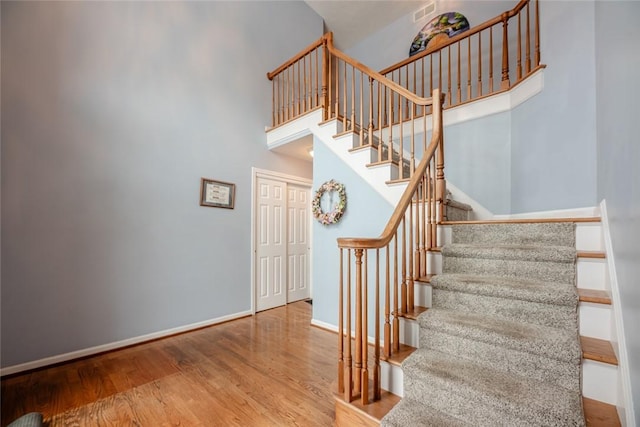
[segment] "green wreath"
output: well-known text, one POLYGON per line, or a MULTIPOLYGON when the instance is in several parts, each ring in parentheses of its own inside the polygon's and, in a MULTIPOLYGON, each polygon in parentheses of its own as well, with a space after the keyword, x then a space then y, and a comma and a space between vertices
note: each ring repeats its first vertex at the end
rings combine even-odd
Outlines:
POLYGON ((312 202, 312 211, 315 218, 317 220, 324 225, 329 225, 337 223, 343 215, 346 208, 346 191, 344 185, 333 180, 330 180, 321 185, 317 191, 312 202), (322 197, 325 192, 337 192, 339 199, 331 211, 325 212, 322 211, 321 202, 322 197))

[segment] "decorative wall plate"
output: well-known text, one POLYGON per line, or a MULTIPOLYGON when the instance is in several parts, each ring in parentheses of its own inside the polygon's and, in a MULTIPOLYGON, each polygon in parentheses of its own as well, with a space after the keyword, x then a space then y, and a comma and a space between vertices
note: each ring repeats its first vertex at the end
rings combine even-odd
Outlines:
POLYGON ((429 44, 440 43, 444 40, 466 31, 470 28, 469 22, 465 16, 457 12, 447 12, 435 17, 431 20, 422 28, 414 39, 410 47, 409 56, 412 56, 426 49, 429 44))

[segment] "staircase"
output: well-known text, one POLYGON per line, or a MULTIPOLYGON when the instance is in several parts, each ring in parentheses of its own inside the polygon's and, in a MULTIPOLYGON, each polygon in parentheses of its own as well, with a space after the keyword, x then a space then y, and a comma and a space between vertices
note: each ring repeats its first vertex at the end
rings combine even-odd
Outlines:
MULTIPOLYGON (((274 86, 273 128, 266 133, 270 148, 310 134, 343 161, 396 209, 380 237, 337 239, 340 253, 337 331, 339 335, 336 426, 509 425, 619 425, 616 407, 618 382, 617 361, 610 341, 615 341, 605 263, 603 239, 597 211, 577 218, 503 219, 468 221, 478 206, 459 191, 448 192, 444 174, 443 98, 435 88, 432 98, 418 98, 409 85, 410 79, 389 79, 359 63, 334 48, 329 34, 268 75, 274 86), (290 77, 308 73, 303 85, 290 77)), ((505 27, 501 92, 510 88, 506 19, 529 7, 528 0, 522 0, 514 10, 488 22, 485 30, 501 24, 505 27)), ((537 51, 535 65, 517 73, 520 88, 541 68, 537 51)))
POLYGON ((575 231, 572 223, 537 224, 463 224, 453 226, 453 241, 442 248, 443 272, 432 279, 432 308, 418 316, 420 347, 401 364, 404 374, 404 399, 381 421, 381 426, 404 426, 409 419, 420 425, 539 425, 551 426, 584 425, 580 391, 580 349, 577 314, 578 297, 575 285, 575 231))

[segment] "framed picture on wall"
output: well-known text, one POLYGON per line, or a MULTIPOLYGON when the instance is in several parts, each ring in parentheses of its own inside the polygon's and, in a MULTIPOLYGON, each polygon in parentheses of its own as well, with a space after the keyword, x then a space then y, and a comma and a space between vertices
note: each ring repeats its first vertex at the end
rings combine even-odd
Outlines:
POLYGON ((216 207, 232 209, 234 208, 235 193, 235 184, 205 178, 201 178, 200 197, 200 206, 216 207))

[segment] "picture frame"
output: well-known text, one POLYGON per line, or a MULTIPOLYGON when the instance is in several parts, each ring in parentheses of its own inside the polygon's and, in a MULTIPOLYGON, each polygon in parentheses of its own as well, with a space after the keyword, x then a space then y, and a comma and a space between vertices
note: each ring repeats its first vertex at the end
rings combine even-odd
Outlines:
POLYGON ((200 205, 208 207, 217 207, 230 209, 234 209, 235 195, 235 184, 206 178, 201 178, 200 193, 200 205))

